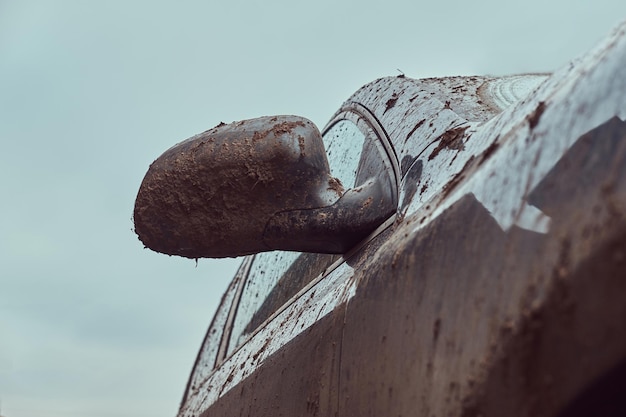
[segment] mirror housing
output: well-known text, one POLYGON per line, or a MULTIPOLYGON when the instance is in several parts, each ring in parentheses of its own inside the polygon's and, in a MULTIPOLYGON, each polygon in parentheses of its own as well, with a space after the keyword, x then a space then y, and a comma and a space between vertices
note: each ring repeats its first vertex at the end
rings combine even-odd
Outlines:
POLYGON ((143 180, 135 202, 134 215, 135 231, 145 246, 158 252, 190 258, 210 257, 215 258, 240 256, 277 249, 329 253, 343 253, 383 222, 395 209, 380 210, 380 205, 387 206, 385 192, 372 181, 344 194, 342 185, 332 177, 320 132, 311 121, 297 116, 273 116, 220 125, 173 146, 152 163, 143 180))

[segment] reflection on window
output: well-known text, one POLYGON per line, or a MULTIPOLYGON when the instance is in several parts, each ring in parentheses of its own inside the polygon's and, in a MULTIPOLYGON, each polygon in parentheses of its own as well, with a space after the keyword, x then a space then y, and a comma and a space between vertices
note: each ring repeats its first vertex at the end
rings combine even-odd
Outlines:
POLYGON ((353 123, 347 120, 340 120, 331 127, 326 133, 323 138, 326 152, 328 158, 332 176, 339 179, 346 190, 353 187, 355 182, 357 171, 365 137, 358 127, 353 123))
POLYGON ((287 270, 292 263, 301 253, 293 252, 273 251, 275 252, 267 252, 256 255, 250 270, 249 275, 242 292, 236 317, 234 322, 229 344, 229 353, 234 347, 238 346, 249 332, 246 328, 250 320, 259 309, 272 289, 287 270))

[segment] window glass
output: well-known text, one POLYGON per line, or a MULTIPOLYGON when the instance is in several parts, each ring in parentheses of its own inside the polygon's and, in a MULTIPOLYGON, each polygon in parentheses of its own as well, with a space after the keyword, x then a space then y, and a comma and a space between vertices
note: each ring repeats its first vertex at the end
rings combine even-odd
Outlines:
POLYGON ((296 252, 272 251, 274 252, 266 252, 256 255, 252 265, 246 282, 242 292, 236 317, 234 322, 229 345, 229 352, 241 343, 247 334, 254 330, 249 328, 253 318, 270 292, 300 253, 296 252))
MULTIPOLYGON (((275 251, 256 254, 241 295, 228 346, 228 354, 236 348, 270 316, 335 261, 342 257, 337 255, 275 251)), ((341 120, 336 123, 324 134, 323 138, 332 176, 340 180, 346 190, 354 186, 365 136, 355 124, 347 120, 341 120)))
POLYGON ((245 259, 240 266, 236 274, 229 287, 223 296, 219 306, 206 334, 192 371, 188 381, 183 400, 183 403, 189 394, 205 380, 212 371, 218 360, 218 355, 221 349, 223 336, 227 326, 228 320, 238 289, 240 283, 247 275, 250 264, 250 259, 245 259))
POLYGON ((332 176, 339 179, 346 190, 354 186, 361 153, 365 137, 359 128, 353 122, 346 120, 340 120, 331 127, 326 133, 323 138, 326 152, 328 158, 332 176))

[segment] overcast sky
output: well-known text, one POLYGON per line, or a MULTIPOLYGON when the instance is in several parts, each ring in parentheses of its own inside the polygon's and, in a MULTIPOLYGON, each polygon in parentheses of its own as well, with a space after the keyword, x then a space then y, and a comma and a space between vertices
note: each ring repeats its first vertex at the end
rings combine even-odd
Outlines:
POLYGON ((171 145, 222 122, 274 114, 299 114, 323 126, 340 104, 362 85, 378 77, 403 73, 412 77, 553 71, 593 46, 626 16, 626 0, 429 1, 264 1, 0 0, 0 203, 0 386, 1 414, 6 417, 107 416, 174 417, 193 361, 209 322, 239 260, 200 260, 198 267, 191 261, 156 254, 144 249, 131 230, 134 199, 148 165, 171 145))

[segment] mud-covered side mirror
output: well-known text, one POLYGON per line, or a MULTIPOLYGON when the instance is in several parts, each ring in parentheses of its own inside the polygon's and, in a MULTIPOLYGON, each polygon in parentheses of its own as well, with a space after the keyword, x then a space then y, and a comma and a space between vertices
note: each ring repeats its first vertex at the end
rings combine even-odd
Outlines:
POLYGON ((374 179, 344 193, 341 183, 332 177, 320 132, 311 121, 297 116, 273 116, 220 125, 180 143, 169 149, 152 164, 145 176, 136 199, 134 213, 135 231, 145 246, 158 252, 190 258, 238 256, 272 250, 287 250, 329 253, 343 253, 381 224, 395 209, 395 198, 374 179))

